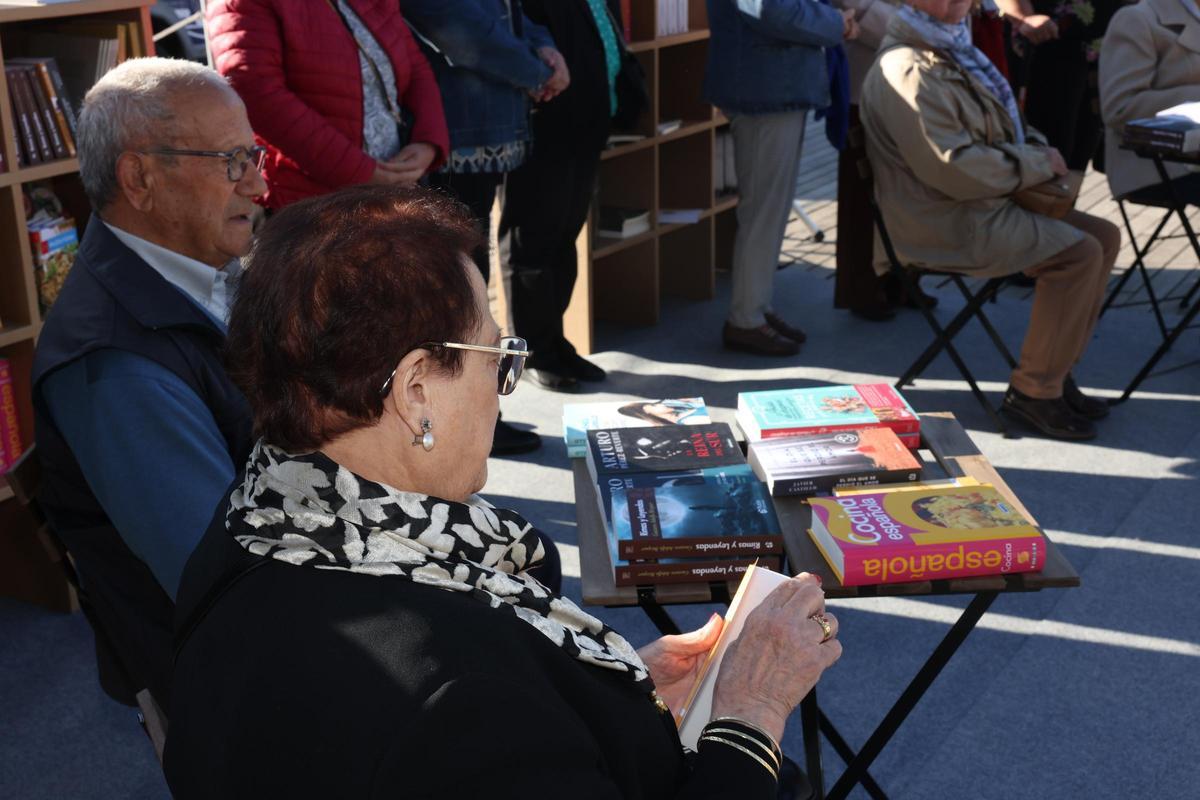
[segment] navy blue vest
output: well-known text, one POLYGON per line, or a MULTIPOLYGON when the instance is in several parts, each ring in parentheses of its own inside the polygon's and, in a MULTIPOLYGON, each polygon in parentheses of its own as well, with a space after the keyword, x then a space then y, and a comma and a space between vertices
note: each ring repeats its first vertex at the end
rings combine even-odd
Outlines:
MULTIPOLYGON (((54 424, 41 392, 47 375, 95 350, 111 348, 133 353, 160 364, 183 380, 209 408, 235 465, 244 464, 252 444, 252 421, 248 402, 226 375, 222 360, 224 335, 209 317, 111 233, 98 218, 93 218, 82 240, 75 264, 44 325, 37 344, 32 377, 37 449, 44 471, 38 499, 51 525, 73 556, 94 612, 133 683, 132 689, 148 688, 162 706, 167 700, 171 668, 173 604, 146 564, 130 552, 92 492, 67 443, 54 424)), ((188 480, 188 475, 146 476, 146 491, 152 491, 157 480, 188 480)), ((102 676, 111 667, 97 637, 102 676)), ((109 684, 104 688, 117 697, 126 688, 109 684)), ((129 442, 130 449, 146 445, 141 442, 129 442)))

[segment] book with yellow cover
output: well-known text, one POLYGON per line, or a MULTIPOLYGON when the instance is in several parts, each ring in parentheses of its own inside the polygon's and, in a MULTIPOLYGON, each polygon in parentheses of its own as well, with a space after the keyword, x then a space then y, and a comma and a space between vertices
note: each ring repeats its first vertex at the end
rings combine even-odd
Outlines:
POLYGON ((844 586, 867 585, 1040 571, 1044 565, 1046 546, 1042 532, 1024 518, 1018 509, 990 485, 919 488, 887 492, 864 492, 830 498, 813 498, 808 501, 813 510, 810 536, 844 586))

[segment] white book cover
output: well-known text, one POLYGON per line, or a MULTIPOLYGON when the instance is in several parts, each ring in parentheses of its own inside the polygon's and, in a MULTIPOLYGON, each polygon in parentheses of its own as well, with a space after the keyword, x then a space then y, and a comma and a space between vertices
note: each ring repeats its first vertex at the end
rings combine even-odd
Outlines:
POLYGON ((725 617, 725 625, 716 643, 713 647, 698 679, 683 707, 675 711, 681 742, 685 747, 695 750, 702 730, 712 716, 712 696, 723 658, 729 647, 740 636, 746 616, 758 606, 775 589, 789 580, 788 576, 757 566, 750 566, 744 575, 725 617))

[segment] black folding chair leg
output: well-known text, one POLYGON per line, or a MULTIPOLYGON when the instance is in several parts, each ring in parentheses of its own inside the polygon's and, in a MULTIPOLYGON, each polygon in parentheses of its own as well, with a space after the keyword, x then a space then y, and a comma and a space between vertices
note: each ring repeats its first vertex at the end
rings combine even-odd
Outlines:
MULTIPOLYGON (((1017 367, 1017 362, 1012 354, 984 311, 984 302, 995 302, 999 291, 1005 280, 1001 278, 992 278, 980 291, 980 295, 986 299, 981 301, 976 314, 980 323, 988 334, 1011 370, 1017 367)), ((956 282, 960 291, 969 304, 973 299, 964 282, 961 278, 956 278, 956 282)))
POLYGON ((973 299, 943 328, 931 310, 923 304, 919 309, 935 333, 935 339, 922 353, 896 383, 897 388, 908 385, 927 368, 957 334, 962 330, 973 315, 978 312, 983 301, 980 297, 977 302, 973 299))

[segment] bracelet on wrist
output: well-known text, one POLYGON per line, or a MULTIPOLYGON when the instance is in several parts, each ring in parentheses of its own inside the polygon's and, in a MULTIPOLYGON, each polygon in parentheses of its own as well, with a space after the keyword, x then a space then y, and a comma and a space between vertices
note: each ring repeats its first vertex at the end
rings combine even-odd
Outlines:
POLYGON ((698 743, 711 742, 724 745, 737 750, 748 756, 760 764, 772 777, 777 783, 779 778, 778 770, 759 755, 754 752, 750 749, 738 743, 713 733, 704 733, 699 738, 698 743))
POLYGON ((782 761, 782 751, 778 742, 773 736, 761 727, 742 718, 734 716, 722 716, 711 719, 706 727, 717 725, 740 727, 760 737, 769 748, 777 757, 777 761, 782 761))

